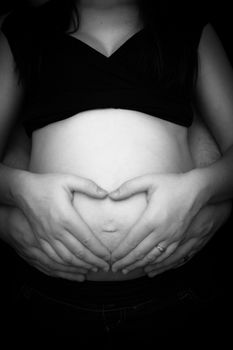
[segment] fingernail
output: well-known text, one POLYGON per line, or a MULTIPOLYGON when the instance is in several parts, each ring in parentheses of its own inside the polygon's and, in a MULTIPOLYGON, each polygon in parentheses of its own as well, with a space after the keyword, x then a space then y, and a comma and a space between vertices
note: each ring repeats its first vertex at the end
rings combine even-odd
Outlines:
POLYGON ((123 269, 122 272, 124 274, 128 274, 129 270, 127 269, 123 269))
POLYGON ((77 281, 82 282, 86 281, 85 280, 85 277, 83 276, 79 276, 77 279, 77 281))
POLYGON ((98 186, 97 191, 98 193, 102 195, 106 194, 104 195, 106 195, 109 193, 103 189, 99 187, 98 186))
POLYGON ((95 267, 91 269, 93 272, 98 272, 98 268, 95 267))
POLYGON ((117 268, 115 267, 113 267, 112 270, 113 273, 116 273, 117 272, 117 268))
POLYGON ((156 276, 158 274, 156 273, 150 273, 147 275, 151 278, 156 276))
POLYGON ((111 197, 115 197, 119 196, 120 192, 117 190, 115 191, 114 191, 111 193, 110 194, 111 197))

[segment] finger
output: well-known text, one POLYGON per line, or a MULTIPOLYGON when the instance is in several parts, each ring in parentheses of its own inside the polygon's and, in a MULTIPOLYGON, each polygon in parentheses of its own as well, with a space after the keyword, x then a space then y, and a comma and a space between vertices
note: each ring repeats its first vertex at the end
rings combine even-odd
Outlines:
POLYGON ((191 239, 182 245, 179 246, 173 254, 172 254, 166 259, 162 262, 158 263, 157 262, 146 267, 145 267, 144 271, 148 273, 148 272, 152 272, 154 270, 158 270, 161 268, 173 268, 177 266, 177 263, 179 263, 183 257, 188 255, 194 248, 197 241, 195 238, 191 239))
MULTIPOLYGON (((155 257, 154 261, 156 261, 156 263, 162 262, 163 261, 168 258, 171 254, 173 254, 179 245, 180 242, 178 241, 171 243, 166 249, 160 256, 155 257)), ((153 254, 152 257, 153 259, 153 254)), ((151 261, 153 261, 152 259, 151 261)))
MULTIPOLYGON (((62 272, 58 272, 54 273, 53 277, 60 278, 73 281, 81 282, 85 281, 86 278, 85 275, 81 274, 77 274, 62 272)), ((38 266, 37 268, 43 273, 51 277, 51 274, 46 271, 43 267, 38 266)))
POLYGON ((72 280, 70 281, 84 282, 86 278, 85 275, 81 274, 76 274, 78 275, 71 273, 61 272, 57 272, 55 275, 55 277, 65 279, 72 280))
POLYGON ((95 198, 103 199, 104 198, 108 195, 108 192, 104 189, 99 186, 93 181, 89 179, 83 177, 79 177, 71 176, 68 181, 69 189, 73 192, 79 192, 95 198))
MULTIPOLYGON (((156 261, 157 263, 158 258, 165 253, 161 253, 161 251, 156 245, 151 251, 151 245, 150 243, 149 251, 144 257, 137 262, 124 268, 122 272, 124 273, 122 274, 126 274, 136 268, 143 267, 156 261)), ((166 251, 171 249, 171 244, 167 249, 166 246, 166 242, 164 241, 165 242, 160 242, 159 245, 160 247, 164 247, 163 249, 166 251)), ((136 249, 135 250, 136 252, 136 249)))
POLYGON ((149 278, 152 278, 158 275, 167 271, 168 270, 170 269, 168 268, 164 268, 166 267, 159 269, 155 270, 157 271, 152 271, 147 274, 149 278))
POLYGON ((195 254, 196 253, 192 252, 192 255, 183 255, 179 262, 174 263, 170 265, 158 266, 150 272, 148 274, 149 277, 153 277, 157 276, 157 275, 172 269, 176 269, 182 266, 183 265, 187 264, 187 262, 189 262, 195 254), (187 258, 188 256, 188 260, 187 258))
MULTIPOLYGON (((121 259, 131 252, 134 249, 148 236, 156 229, 156 223, 151 221, 151 210, 150 205, 149 205, 142 216, 139 219, 130 230, 126 237, 125 237, 117 247, 112 253, 112 261, 113 263, 121 259)), ((153 245, 156 245, 156 241, 158 244, 160 239, 159 235, 156 239, 154 236, 154 240, 153 245)), ((151 250, 151 245, 150 248, 151 250)))
MULTIPOLYGON (((96 255, 100 258, 104 259, 106 261, 110 261, 110 253, 106 247, 102 244, 92 232, 86 223, 82 219, 78 213, 73 209, 68 209, 70 213, 66 220, 64 226, 69 233, 77 239, 73 240, 74 250, 76 245, 77 246, 76 242, 81 242, 89 250, 95 255, 96 255)), ((61 239, 66 246, 65 235, 61 235, 61 239)), ((106 266, 106 262, 104 265, 106 266)), ((86 261, 89 262, 91 261, 86 261)))
MULTIPOLYGON (((67 249, 62 243, 57 240, 52 241, 50 245, 50 243, 42 239, 40 239, 42 248, 51 259, 55 262, 61 264, 68 264, 71 266, 81 267, 85 268, 90 269, 94 272, 98 271, 97 267, 90 264, 86 263, 79 259, 75 256, 69 251, 67 249), (53 244, 52 248, 51 244, 53 244)), ((81 250, 81 246, 80 244, 80 248, 81 250)))
POLYGON ((168 269, 176 268, 177 266, 184 257, 185 256, 188 254, 187 251, 187 247, 183 246, 182 249, 177 249, 177 251, 172 255, 162 262, 149 265, 145 268, 145 272, 149 272, 156 271, 162 268, 170 268, 168 269))
MULTIPOLYGON (((73 254, 72 253, 72 252, 65 247, 63 243, 57 240, 54 241, 54 245, 56 248, 56 250, 63 261, 64 263, 69 265, 70 266, 81 267, 97 272, 98 268, 93 265, 89 264, 84 261, 83 261, 73 254)), ((71 235, 71 239, 72 241, 72 237, 71 235)))
MULTIPOLYGON (((95 255, 76 239, 75 239, 73 235, 66 231, 64 235, 63 241, 60 241, 61 244, 65 246, 68 250, 68 252, 72 253, 73 255, 81 261, 86 263, 90 265, 94 268, 99 268, 105 271, 106 273, 109 269, 109 264, 105 261, 99 258, 95 255)), ((71 255, 67 253, 66 260, 68 262, 71 258, 70 262, 72 265, 73 260, 71 255)), ((64 247, 60 246, 62 250, 62 248, 64 247)))
POLYGON ((56 263, 61 265, 68 264, 71 266, 80 267, 96 272, 99 270, 94 266, 86 263, 82 261, 77 258, 67 250, 65 246, 63 245, 58 241, 53 241, 53 244, 55 244, 56 250, 46 241, 41 239, 42 245, 42 247, 50 259, 56 263))
MULTIPOLYGON (((160 250, 156 247, 152 249, 150 248, 155 246, 155 232, 153 231, 134 249, 131 248, 131 250, 128 255, 114 263, 112 267, 113 272, 116 272, 117 270, 124 269, 123 273, 127 273, 128 267, 129 266, 135 264, 137 265, 135 266, 143 266, 145 256, 152 251, 153 251, 153 261, 157 255, 158 257, 161 253, 160 250)), ((151 259, 151 255, 150 253, 150 257, 151 259)))
POLYGON ((33 261, 30 261, 30 263, 32 263, 34 267, 39 268, 44 271, 47 275, 54 277, 58 274, 56 273, 61 273, 59 272, 66 273, 76 275, 81 274, 86 275, 88 272, 88 270, 80 268, 81 269, 77 268, 76 270, 69 270, 64 268, 64 266, 60 268, 61 267, 54 268, 56 267, 52 268, 51 266, 47 266, 42 263, 41 263, 37 261, 33 263, 33 261))
POLYGON ((126 199, 130 197, 135 194, 147 191, 151 188, 151 175, 143 175, 145 176, 140 176, 125 182, 116 190, 112 192, 108 195, 111 199, 115 200, 119 200, 126 199))
POLYGON ((53 248, 50 244, 50 243, 45 240, 41 238, 37 240, 38 241, 40 245, 42 250, 54 261, 58 263, 63 263, 63 261, 62 259, 53 248))
POLYGON ((44 252, 37 248, 33 248, 30 252, 30 261, 34 262, 34 265, 37 265, 44 269, 49 273, 60 272, 85 274, 90 270, 81 267, 79 268, 75 267, 71 267, 61 264, 55 262, 47 256, 44 252))
POLYGON ((65 279, 72 280, 70 281, 84 282, 86 278, 85 275, 81 274, 77 274, 77 275, 75 274, 63 272, 57 272, 55 276, 55 277, 65 279))

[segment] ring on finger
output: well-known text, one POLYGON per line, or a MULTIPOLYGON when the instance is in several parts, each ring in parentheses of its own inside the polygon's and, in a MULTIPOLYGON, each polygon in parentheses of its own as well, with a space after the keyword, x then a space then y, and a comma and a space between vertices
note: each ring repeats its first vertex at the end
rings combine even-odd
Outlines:
POLYGON ((158 252, 162 253, 167 249, 164 247, 160 244, 159 244, 155 247, 160 251, 158 252))

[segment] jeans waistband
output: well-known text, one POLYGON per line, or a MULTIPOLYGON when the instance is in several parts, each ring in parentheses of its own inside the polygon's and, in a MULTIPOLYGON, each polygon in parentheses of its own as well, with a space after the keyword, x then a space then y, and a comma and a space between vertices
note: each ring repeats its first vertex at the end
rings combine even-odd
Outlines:
POLYGON ((166 297, 166 294, 169 294, 176 289, 181 287, 183 281, 178 279, 176 273, 172 272, 152 278, 145 276, 130 280, 116 281, 92 281, 76 282, 50 277, 43 274, 36 270, 29 274, 27 284, 30 285, 34 289, 46 295, 67 301, 83 301, 83 302, 92 300, 94 304, 111 303, 124 303, 124 300, 135 302, 135 300, 144 300, 152 297, 161 296, 166 297))

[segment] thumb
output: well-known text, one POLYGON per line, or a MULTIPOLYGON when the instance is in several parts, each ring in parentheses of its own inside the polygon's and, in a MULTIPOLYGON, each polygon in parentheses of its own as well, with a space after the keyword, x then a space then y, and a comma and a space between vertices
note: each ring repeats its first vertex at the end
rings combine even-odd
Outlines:
POLYGON ((126 199, 130 197, 135 194, 148 191, 150 189, 151 185, 151 180, 150 176, 139 176, 139 177, 129 180, 125 182, 116 190, 110 193, 109 192, 109 197, 114 200, 117 200, 126 199))
POLYGON ((89 179, 82 177, 71 177, 69 183, 69 190, 73 192, 79 192, 87 195, 92 197, 101 199, 106 197, 108 194, 108 192, 99 186, 93 181, 89 179))

